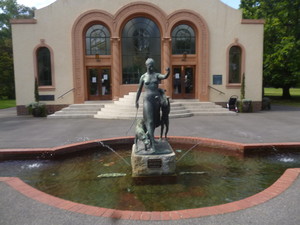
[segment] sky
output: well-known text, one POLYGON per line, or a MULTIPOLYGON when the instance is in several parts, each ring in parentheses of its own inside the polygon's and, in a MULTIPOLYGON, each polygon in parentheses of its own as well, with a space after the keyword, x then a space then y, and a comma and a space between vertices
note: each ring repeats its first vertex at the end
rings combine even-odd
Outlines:
MULTIPOLYGON (((56 1, 54 0, 17 0, 17 3, 20 4, 30 7, 36 7, 38 9, 46 6, 56 1)), ((221 0, 221 1, 230 6, 234 8, 239 8, 240 0, 221 0)))
POLYGON ((221 1, 230 6, 233 8, 234 8, 238 9, 240 4, 240 0, 221 0, 221 1))

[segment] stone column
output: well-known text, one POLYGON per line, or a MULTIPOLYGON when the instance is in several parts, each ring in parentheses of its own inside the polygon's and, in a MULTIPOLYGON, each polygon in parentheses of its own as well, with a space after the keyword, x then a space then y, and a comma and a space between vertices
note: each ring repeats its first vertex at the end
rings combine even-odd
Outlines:
MULTIPOLYGON (((172 97, 172 76, 171 53, 171 38, 167 37, 166 37, 162 39, 163 45, 163 70, 164 70, 169 67, 170 67, 170 73, 171 73, 168 79, 164 81, 164 87, 167 91, 166 95, 172 97)), ((165 71, 162 71, 162 73, 165 73, 165 71)))
POLYGON ((120 61, 120 38, 118 37, 113 37, 112 39, 111 37, 112 49, 112 61, 111 66, 112 66, 111 70, 112 84, 112 96, 113 100, 118 100, 120 96, 120 80, 122 79, 121 76, 122 75, 120 69, 121 66, 120 61))
POLYGON ((85 90, 86 88, 84 78, 85 70, 85 66, 83 57, 84 51, 82 46, 80 44, 79 46, 73 49, 73 70, 74 94, 74 103, 76 104, 80 104, 84 103, 85 99, 85 90))

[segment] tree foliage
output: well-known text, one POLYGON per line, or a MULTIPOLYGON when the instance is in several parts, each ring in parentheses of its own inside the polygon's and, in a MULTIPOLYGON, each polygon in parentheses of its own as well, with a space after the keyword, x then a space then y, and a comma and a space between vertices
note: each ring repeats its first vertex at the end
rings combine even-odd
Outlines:
POLYGON ((12 43, 11 30, 10 19, 16 19, 33 18, 35 8, 25 7, 27 6, 17 4, 17 0, 0 0, 0 99, 3 98, 13 99, 15 97, 14 82, 13 58, 12 43))
POLYGON ((241 0, 241 4, 240 6, 243 11, 244 18, 249 19, 265 19, 264 48, 264 85, 283 89, 283 98, 290 98, 289 89, 297 84, 299 80, 300 70, 300 0, 241 0))

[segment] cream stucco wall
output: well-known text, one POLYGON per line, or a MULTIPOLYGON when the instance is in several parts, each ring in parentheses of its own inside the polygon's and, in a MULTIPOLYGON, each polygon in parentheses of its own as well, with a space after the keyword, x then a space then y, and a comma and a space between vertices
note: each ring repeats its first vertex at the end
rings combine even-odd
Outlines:
POLYGON ((25 40, 23 34, 28 35, 28 31, 34 30, 35 25, 28 24, 24 25, 13 25, 12 28, 13 47, 14 53, 14 70, 15 76, 16 98, 16 104, 19 105, 29 104, 34 98, 34 78, 33 80, 34 72, 32 53, 33 49, 28 47, 34 46, 34 40, 31 38, 25 40))
MULTIPOLYGON (((72 39, 72 28, 77 18, 87 11, 97 9, 102 10, 114 15, 125 5, 136 2, 131 0, 91 0, 87 1, 77 0, 58 0, 52 4, 35 12, 36 24, 19 24, 16 22, 12 24, 13 32, 13 39, 16 85, 17 105, 26 105, 34 100, 34 49, 41 44, 41 39, 44 39, 46 45, 50 46, 53 52, 54 73, 54 90, 40 91, 40 95, 55 95, 56 101, 47 101, 47 104, 72 104, 74 101, 72 94, 68 94, 64 98, 57 100, 58 96, 73 88, 72 39)), ((200 15, 206 23, 208 28, 209 46, 209 73, 210 85, 225 93, 225 95, 221 95, 210 88, 210 101, 217 102, 226 102, 232 94, 240 95, 240 88, 227 88, 227 50, 229 46, 236 42, 245 48, 246 97, 255 101, 261 101, 262 81, 263 24, 242 24, 242 20, 241 11, 232 8, 217 0, 190 0, 186 1, 178 0, 144 0, 141 2, 148 2, 154 4, 168 15, 177 10, 185 9, 194 11, 200 15), (212 85, 212 74, 223 74, 223 85, 212 85)))

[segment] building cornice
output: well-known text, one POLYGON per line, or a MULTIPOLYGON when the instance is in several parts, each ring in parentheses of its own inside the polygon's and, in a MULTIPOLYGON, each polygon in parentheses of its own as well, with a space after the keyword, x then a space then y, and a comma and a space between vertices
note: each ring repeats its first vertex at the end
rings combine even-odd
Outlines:
POLYGON ((242 19, 241 24, 265 24, 265 20, 263 19, 242 19))
POLYGON ((36 24, 37 22, 37 20, 35 19, 11 19, 10 22, 10 24, 36 24))

